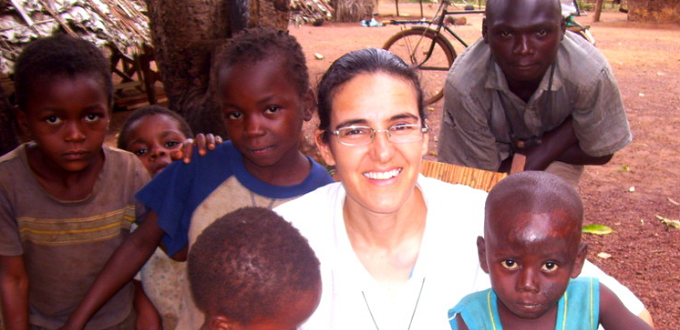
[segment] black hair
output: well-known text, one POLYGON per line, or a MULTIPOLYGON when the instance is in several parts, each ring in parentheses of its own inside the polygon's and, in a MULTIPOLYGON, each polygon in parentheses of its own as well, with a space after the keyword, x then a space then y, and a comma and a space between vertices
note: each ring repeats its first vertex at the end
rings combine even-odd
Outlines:
POLYGON ((118 135, 117 142, 117 147, 121 149, 127 150, 130 139, 130 129, 133 124, 145 117, 155 115, 166 115, 176 120, 178 124, 180 131, 184 134, 186 138, 193 138, 193 134, 186 120, 177 113, 159 105, 149 105, 135 110, 128 116, 121 129, 118 135))
POLYGON ((521 213, 550 213, 558 209, 562 210, 574 220, 580 233, 580 227, 582 223, 584 214, 582 201, 576 189, 560 177, 544 171, 525 171, 510 175, 502 180, 490 191, 485 203, 485 232, 490 225, 489 220, 494 211, 509 215, 521 213))
POLYGON ((305 95, 310 88, 309 81, 309 75, 305 57, 301 45, 297 42, 296 38, 288 34, 288 32, 270 28, 258 27, 243 30, 233 38, 230 41, 221 54, 219 55, 217 67, 219 71, 237 64, 255 63, 271 59, 281 59, 283 66, 287 72, 287 76, 293 81, 301 97, 305 95))
POLYGON ((79 74, 86 74, 100 80, 109 100, 109 106, 113 105, 113 86, 109 61, 97 47, 86 40, 62 34, 36 39, 27 45, 18 57, 14 69, 14 79, 16 103, 23 112, 27 102, 35 92, 41 92, 37 84, 56 77, 66 77, 73 78, 79 74))
POLYGON ((366 48, 348 53, 337 59, 326 72, 319 83, 317 89, 319 125, 319 129, 325 131, 323 138, 325 142, 328 142, 333 97, 337 88, 358 75, 364 73, 386 73, 403 79, 408 82, 412 83, 417 95, 418 108, 418 112, 422 122, 424 123, 426 118, 424 109, 423 94, 417 71, 405 63, 402 59, 386 50, 373 48, 366 48))
POLYGON ((241 324, 247 324, 256 318, 269 317, 276 314, 282 306, 293 303, 300 293, 320 287, 319 262, 307 241, 296 228, 272 211, 264 208, 246 207, 230 213, 215 221, 200 234, 190 250, 188 261, 188 277, 196 306, 209 316, 221 315, 241 324))

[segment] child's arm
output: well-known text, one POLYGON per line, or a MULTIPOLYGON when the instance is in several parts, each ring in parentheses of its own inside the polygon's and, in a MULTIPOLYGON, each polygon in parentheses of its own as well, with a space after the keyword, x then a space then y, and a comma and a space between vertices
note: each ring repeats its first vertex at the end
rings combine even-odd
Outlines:
POLYGON ((0 298, 2 313, 2 317, 4 329, 9 330, 19 329, 24 330, 28 329, 28 278, 24 267, 23 256, 0 256, 0 298))
POLYGON ((76 310, 70 315, 67 323, 60 329, 82 329, 91 317, 100 308, 127 283, 132 280, 135 275, 150 257, 160 242, 164 234, 163 230, 158 226, 156 213, 150 210, 139 227, 128 236, 109 259, 76 310))
POLYGON ((455 320, 457 328, 454 328, 452 324, 452 326, 453 330, 469 330, 467 326, 462 317, 463 316, 460 316, 455 319, 455 320))
POLYGON ((137 280, 133 280, 135 288, 134 308, 137 313, 136 328, 138 330, 163 330, 162 318, 161 317, 153 304, 145 293, 142 286, 141 282, 137 280))
POLYGON ((603 327, 608 330, 653 330, 653 327, 648 324, 640 318, 629 311, 612 291, 604 285, 600 283, 600 322, 603 327))

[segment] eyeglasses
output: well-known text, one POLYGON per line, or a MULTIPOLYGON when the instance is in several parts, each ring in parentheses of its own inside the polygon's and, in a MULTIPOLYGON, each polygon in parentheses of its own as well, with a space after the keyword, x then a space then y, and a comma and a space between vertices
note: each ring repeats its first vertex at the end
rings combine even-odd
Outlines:
POLYGON ((387 129, 375 129, 365 126, 353 126, 343 127, 337 130, 329 132, 336 136, 339 142, 344 145, 353 146, 367 145, 374 141, 376 133, 381 132, 385 132, 389 141, 397 144, 410 143, 418 141, 422 139, 424 133, 428 131, 429 127, 418 124, 402 124, 392 126, 387 129))

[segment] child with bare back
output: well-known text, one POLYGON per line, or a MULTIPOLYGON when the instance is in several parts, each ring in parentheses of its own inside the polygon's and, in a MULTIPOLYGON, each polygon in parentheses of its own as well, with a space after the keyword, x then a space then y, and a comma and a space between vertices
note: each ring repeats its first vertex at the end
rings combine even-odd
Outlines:
MULTIPOLYGON (((60 35, 34 41, 23 50, 15 65, 15 86, 18 109, 17 118, 20 126, 31 140, 0 158, 0 287, 3 329, 55 329, 62 325, 83 298, 108 259, 128 235, 133 222, 144 214, 144 208, 136 204, 134 194, 150 179, 147 171, 133 154, 103 145, 108 129, 113 101, 113 88, 108 61, 96 47, 85 40, 60 35)), ((132 329, 136 324, 159 325, 157 314, 147 298, 144 309, 133 311, 133 296, 139 298, 128 278, 120 284, 121 290, 100 308, 87 324, 88 329, 132 329)))
POLYGON ((449 311, 449 318, 452 329, 507 329, 535 329, 596 330, 600 324, 607 330, 643 330, 652 328, 640 318, 628 311, 614 293, 595 278, 576 278, 581 272, 587 253, 587 244, 581 241, 581 229, 583 218, 583 207, 580 197, 572 186, 560 178, 547 172, 528 171, 511 175, 494 187, 487 197, 485 208, 484 236, 477 239, 478 254, 482 269, 490 275, 492 288, 468 295, 449 311))
MULTIPOLYGON (((203 229, 222 215, 244 206, 259 206, 271 208, 333 181, 325 169, 298 150, 303 121, 311 119, 314 102, 304 55, 296 39, 285 32, 259 28, 246 30, 232 40, 218 60, 216 76, 218 80, 218 95, 230 139, 202 157, 196 157, 189 164, 173 162, 137 194, 137 198, 150 209, 142 224, 121 246, 107 263, 105 270, 116 270, 115 272, 103 271, 79 307, 69 318, 68 329, 80 329, 89 317, 138 271, 161 241, 168 254, 181 260, 203 229)), ((185 284, 178 329, 198 329, 203 322, 203 314, 197 310, 185 284)))
POLYGON ((262 207, 245 207, 228 214, 209 225, 197 239, 188 257, 188 277, 196 304, 205 314, 205 321, 200 329, 205 330, 231 329, 235 330, 278 329, 297 329, 314 311, 319 303, 321 292, 321 278, 318 259, 306 240, 295 227, 272 211, 262 207))

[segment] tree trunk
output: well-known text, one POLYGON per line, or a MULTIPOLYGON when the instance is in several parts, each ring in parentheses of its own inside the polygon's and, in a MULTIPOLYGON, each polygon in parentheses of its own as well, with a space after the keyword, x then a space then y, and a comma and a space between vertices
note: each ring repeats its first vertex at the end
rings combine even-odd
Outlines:
POLYGON ((336 8, 335 15, 335 20, 339 22, 359 22, 363 19, 370 19, 372 16, 374 8, 376 4, 373 0, 335 0, 334 4, 336 8))
POLYGON ((0 156, 14 149, 19 143, 17 138, 15 121, 12 108, 6 96, 1 84, 0 85, 0 156))
POLYGON ((634 21, 670 22, 680 23, 680 0, 628 0, 628 19, 634 21))
POLYGON ((151 31, 155 52, 155 58, 169 103, 171 109, 180 113, 188 121, 194 133, 212 133, 227 136, 222 120, 221 112, 217 103, 215 78, 210 74, 214 71, 213 61, 228 38, 245 26, 268 26, 286 30, 288 19, 288 0, 213 0, 190 1, 180 0, 146 0, 151 24, 151 31))
POLYGON ((593 21, 595 22, 599 22, 600 20, 603 4, 603 0, 597 0, 596 2, 596 6, 593 21))

